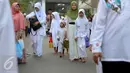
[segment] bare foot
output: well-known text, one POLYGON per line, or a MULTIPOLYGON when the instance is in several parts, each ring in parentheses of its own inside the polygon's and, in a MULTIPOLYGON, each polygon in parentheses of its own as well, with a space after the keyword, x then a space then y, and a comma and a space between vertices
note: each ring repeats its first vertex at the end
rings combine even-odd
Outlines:
POLYGON ((82 62, 82 59, 80 57, 79 62, 82 62))
POLYGON ((84 57, 82 60, 82 63, 86 63, 86 59, 84 57))

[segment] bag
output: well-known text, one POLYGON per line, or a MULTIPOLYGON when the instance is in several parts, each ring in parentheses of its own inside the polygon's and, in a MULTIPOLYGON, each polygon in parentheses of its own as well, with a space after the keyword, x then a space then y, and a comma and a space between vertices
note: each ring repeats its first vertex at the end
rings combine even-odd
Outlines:
POLYGON ((29 19, 30 23, 30 27, 35 31, 36 31, 42 27, 42 25, 40 23, 36 25, 35 26, 35 22, 38 22, 38 20, 35 14, 34 18, 31 18, 29 19))
POLYGON ((89 39, 86 35, 85 40, 86 48, 88 48, 90 46, 89 39))
POLYGON ((53 48, 53 42, 52 37, 50 37, 49 42, 49 48, 53 48))
POLYGON ((64 40, 63 43, 64 48, 69 49, 69 40, 64 40))
POLYGON ((23 53, 22 45, 18 42, 16 42, 16 55, 18 59, 22 59, 23 53))

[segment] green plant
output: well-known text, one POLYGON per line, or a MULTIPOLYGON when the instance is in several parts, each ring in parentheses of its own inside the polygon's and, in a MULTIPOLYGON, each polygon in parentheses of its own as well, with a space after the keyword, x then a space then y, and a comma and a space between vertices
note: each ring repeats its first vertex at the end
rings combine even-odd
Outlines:
POLYGON ((29 3, 32 2, 34 3, 38 0, 10 0, 10 2, 11 6, 13 2, 17 2, 21 5, 20 6, 22 12, 27 12, 28 11, 28 7, 32 4, 29 3))

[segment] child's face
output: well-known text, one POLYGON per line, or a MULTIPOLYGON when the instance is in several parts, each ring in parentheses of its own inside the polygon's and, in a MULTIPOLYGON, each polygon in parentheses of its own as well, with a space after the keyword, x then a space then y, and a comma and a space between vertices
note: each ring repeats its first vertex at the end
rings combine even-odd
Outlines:
POLYGON ((38 13, 39 9, 39 8, 35 7, 35 9, 38 13))
POLYGON ((82 19, 84 16, 83 12, 80 12, 79 15, 82 19))
POLYGON ((62 28, 64 28, 64 23, 61 23, 60 26, 62 28))

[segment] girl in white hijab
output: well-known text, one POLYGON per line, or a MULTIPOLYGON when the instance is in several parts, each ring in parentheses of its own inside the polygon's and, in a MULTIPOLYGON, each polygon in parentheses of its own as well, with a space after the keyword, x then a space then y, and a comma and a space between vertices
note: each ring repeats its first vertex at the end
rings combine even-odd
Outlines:
POLYGON ((42 9, 41 3, 39 2, 37 3, 36 3, 34 7, 35 7, 35 11, 33 12, 32 12, 26 16, 27 19, 32 18, 36 15, 36 16, 38 19, 40 21, 35 23, 38 24, 40 23, 42 26, 41 28, 36 31, 31 30, 32 32, 32 34, 30 34, 33 41, 33 46, 34 52, 37 56, 41 57, 39 56, 42 56, 42 50, 43 46, 42 48, 43 40, 43 36, 47 35, 46 34, 45 24, 46 22, 46 15, 44 11, 42 9))
POLYGON ((78 18, 76 20, 76 34, 75 39, 77 42, 78 49, 79 59, 80 57, 79 61, 86 62, 87 55, 86 50, 85 38, 86 36, 89 37, 89 28, 88 19, 86 17, 84 9, 80 9, 78 13, 78 18))
POLYGON ((57 37, 57 33, 60 26, 60 17, 58 12, 53 12, 52 15, 53 19, 52 20, 50 31, 50 33, 52 33, 53 44, 55 53, 55 55, 58 51, 57 47, 58 47, 57 37))

